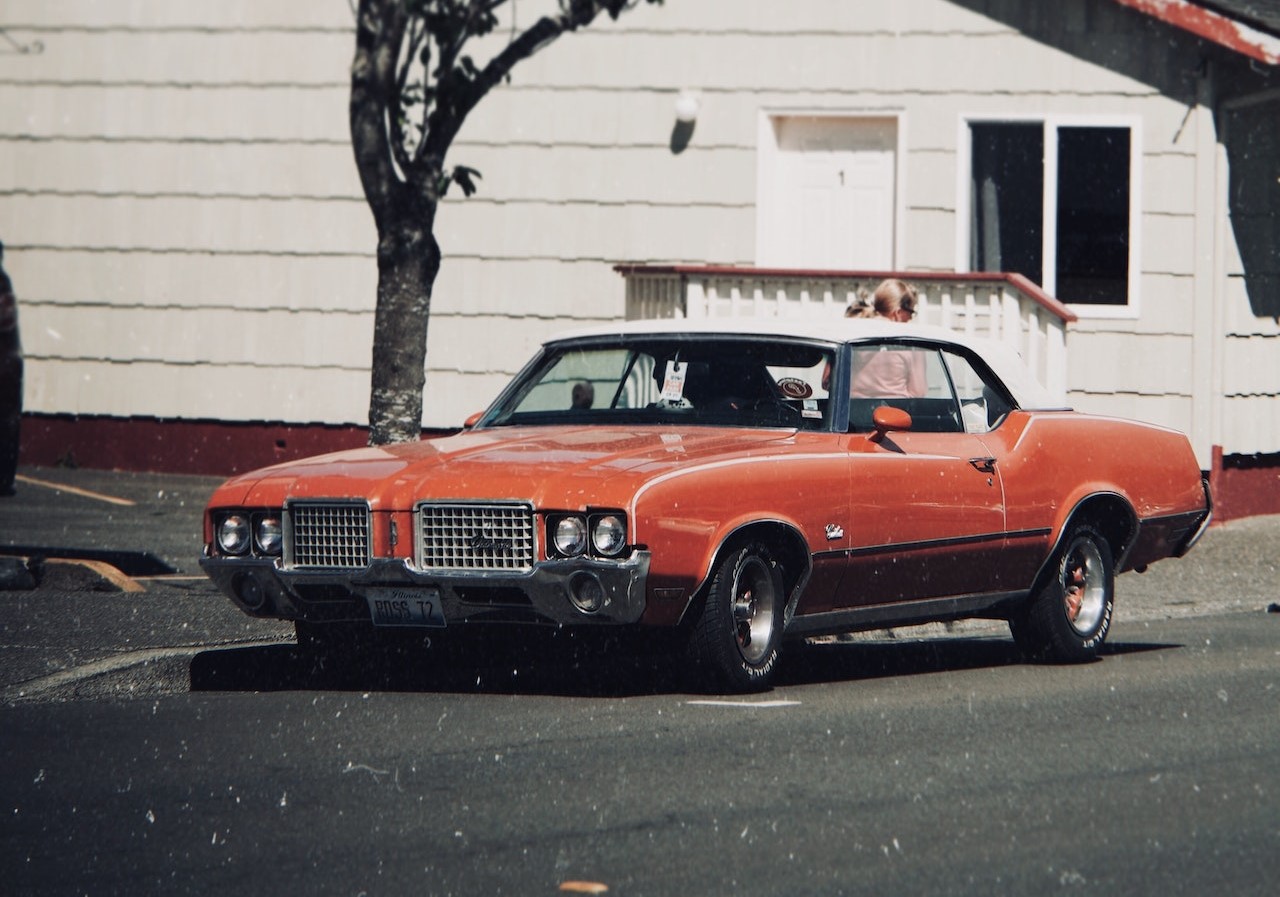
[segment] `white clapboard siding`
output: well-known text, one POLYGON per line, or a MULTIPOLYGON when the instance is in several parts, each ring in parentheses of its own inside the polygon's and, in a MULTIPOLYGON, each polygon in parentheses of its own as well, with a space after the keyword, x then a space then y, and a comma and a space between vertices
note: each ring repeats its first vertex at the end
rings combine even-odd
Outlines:
POLYGON ((44 327, 24 333, 24 349, 28 358, 80 360, 89 359, 121 363, 135 362, 220 365, 249 365, 344 369, 359 372, 368 368, 368 347, 372 339, 372 313, 310 312, 271 310, 248 314, 234 307, 192 309, 115 306, 92 310, 96 326, 90 330, 82 326, 88 308, 65 304, 41 309, 44 327))
POLYGON ((183 365, 138 361, 119 363, 100 361, 48 361, 37 358, 28 360, 26 375, 27 399, 41 407, 51 405, 68 414, 101 414, 103 408, 111 408, 111 415, 220 420, 244 420, 243 407, 262 407, 268 402, 274 414, 247 419, 307 423, 358 423, 367 419, 368 375, 361 377, 337 368, 293 368, 277 365, 183 365), (176 379, 182 389, 169 388, 176 379))
MULTIPOLYGON (((566 36, 518 67, 510 80, 484 99, 460 133, 449 162, 481 170, 480 194, 466 201, 455 189, 439 213, 437 235, 446 255, 433 295, 424 422, 450 427, 487 402, 544 337, 573 325, 621 318, 627 289, 615 263, 754 265, 759 121, 769 113, 893 114, 902 124, 899 269, 955 272, 963 116, 1123 116, 1142 121, 1141 302, 1130 318, 1081 318, 1063 337, 1069 356, 1062 391, 1079 406, 1193 429, 1193 411, 1214 417, 1211 441, 1227 451, 1277 451, 1280 323, 1251 313, 1228 221, 1218 268, 1204 244, 1197 190, 1214 137, 1185 95, 1203 51, 1192 38, 1162 39, 1120 4, 1064 4, 1036 13, 1036 37, 1020 33, 1009 10, 941 0, 857 3, 822 0, 667 0, 566 36), (1203 336, 1205 286, 1224 265, 1229 277, 1211 290, 1222 302, 1212 384, 1193 379, 1190 344, 1203 336), (682 89, 697 93, 700 111, 687 147, 673 153, 674 100, 682 89), (1173 92, 1142 75, 1187 71, 1173 92), (1066 51, 1088 37, 1087 55, 1066 51)), ((35 412, 340 423, 361 422, 367 405, 369 334, 376 288, 375 233, 352 162, 347 118, 353 16, 348 0, 4 0, 5 37, 38 52, 0 54, 0 235, 18 292, 28 365, 26 407, 35 412)), ((515 9, 525 24, 557 0, 520 0, 515 9)), ((510 33, 507 21, 476 52, 500 47, 510 33)))
POLYGON ((231 197, 197 198, 177 197, 21 195, 8 198, 0 212, 0 220, 9 234, 21 230, 24 240, 40 246, 59 245, 101 251, 146 247, 160 252, 195 251, 230 253, 261 252, 283 254, 299 251, 299 234, 306 233, 305 254, 352 254, 368 250, 374 231, 365 207, 351 200, 303 199, 286 202, 270 199, 231 197))
POLYGON ((726 206, 754 209, 755 151, 751 148, 709 150, 693 146, 680 157, 648 147, 614 147, 530 145, 513 154, 510 145, 461 143, 453 153, 457 162, 481 171, 480 192, 468 204, 499 196, 504 203, 553 201, 607 205, 636 204, 643 206, 726 206))
POLYGON ((1280 396, 1273 393, 1268 395, 1227 395, 1224 402, 1224 416, 1228 422, 1227 434, 1233 452, 1242 454, 1271 453, 1280 442, 1280 396))
POLYGON ((273 29, 244 30, 168 29, 133 30, 109 29, 41 33, 43 52, 33 57, 28 70, 37 77, 55 66, 58 80, 90 83, 106 79, 113 83, 196 86, 246 81, 259 84, 324 85, 346 85, 345 71, 335 70, 330 60, 353 55, 354 46, 349 33, 343 30, 295 30, 273 29), (228 66, 228 60, 252 59, 251 67, 228 66))
POLYGON ((112 305, 186 308, 219 307, 240 309, 247 313, 272 308, 346 311, 374 309, 377 272, 368 255, 334 255, 282 256, 260 251, 237 254, 192 251, 164 252, 144 247, 122 247, 105 252, 56 246, 25 249, 20 258, 19 283, 25 325, 28 306, 103 303, 112 305))
POLYGON ((1191 396, 1194 386, 1190 361, 1193 343, 1190 335, 1176 336, 1105 332, 1086 334, 1072 332, 1070 336, 1069 381, 1073 390, 1082 393, 1109 393, 1117 391, 1117 384, 1123 384, 1123 391, 1140 395, 1166 395, 1191 396))
POLYGON ((198 151, 177 152, 170 142, 110 141, 94 146, 94 166, 84 166, 85 147, 78 142, 55 140, 30 141, 14 143, 6 148, 7 161, 0 163, 0 179, 6 190, 33 194, 105 196, 178 196, 186 199, 228 197, 293 199, 308 198, 340 198, 364 204, 350 143, 342 139, 327 143, 257 144, 233 142, 198 151), (23 174, 22 180, 4 172, 6 165, 23 174))
POLYGON ((1224 345, 1223 391, 1226 396, 1280 396, 1280 337, 1236 336, 1227 338, 1224 345))
POLYGON ((256 0, 219 0, 215 4, 202 0, 153 0, 143 3, 105 3, 100 0, 6 0, 5 11, 9 22, 58 30, 137 28, 141 23, 160 29, 199 29, 251 30, 272 27, 291 29, 349 27, 352 21, 349 5, 343 0, 273 0, 269 4, 256 0))
MULTIPOLYGON (((1256 314, 1252 311, 1243 278, 1239 276, 1228 278, 1226 285, 1226 333, 1233 338, 1243 336, 1269 338, 1280 337, 1280 318, 1260 315, 1256 314)), ((1276 368, 1263 368, 1264 373, 1276 373, 1276 368)), ((1272 379, 1280 390, 1280 376, 1272 379)), ((1280 364, 1280 359, 1273 363, 1280 364)))
MULTIPOLYGON (((177 84, 140 85, 103 80, 90 84, 70 82, 64 86, 39 82, 28 86, 10 83, 0 88, 0 119, 9 134, 15 121, 29 138, 70 140, 84 143, 87 151, 99 143, 127 140, 186 144, 171 147, 192 165, 208 165, 208 152, 226 142, 273 143, 288 141, 302 145, 318 141, 349 144, 347 121, 348 86, 340 81, 322 89, 298 85, 265 85, 243 84, 196 86, 177 84)), ((5 69, 7 56, 0 53, 0 73, 5 69)))
POLYGON ((1070 404, 1076 409, 1089 413, 1147 422, 1186 432, 1186 422, 1191 416, 1191 397, 1174 395, 1144 396, 1130 393, 1086 394, 1070 393, 1069 398, 1070 404))

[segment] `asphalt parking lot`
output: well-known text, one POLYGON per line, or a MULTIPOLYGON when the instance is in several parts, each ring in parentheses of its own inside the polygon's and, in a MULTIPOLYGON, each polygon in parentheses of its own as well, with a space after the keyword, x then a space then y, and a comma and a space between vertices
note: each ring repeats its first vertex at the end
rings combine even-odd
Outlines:
POLYGON ((540 654, 501 667, 484 659, 452 668, 389 655, 346 667, 318 665, 292 645, 290 625, 244 616, 198 572, 201 509, 216 479, 25 468, 16 497, 0 499, 0 551, 36 550, 46 559, 38 588, 0 590, 0 792, 7 794, 0 863, 13 870, 14 893, 207 892, 238 886, 250 869, 261 889, 331 892, 563 893, 567 883, 620 894, 737 893, 745 879, 761 893, 1045 893, 1078 884, 1100 893, 1268 894, 1274 889, 1276 754, 1275 552, 1280 516, 1215 526, 1190 556, 1120 578, 1114 633, 1102 662, 1078 666, 1024 664, 1003 625, 978 622, 833 640, 803 648, 768 695, 714 696, 693 692, 642 663, 545 662, 540 654))

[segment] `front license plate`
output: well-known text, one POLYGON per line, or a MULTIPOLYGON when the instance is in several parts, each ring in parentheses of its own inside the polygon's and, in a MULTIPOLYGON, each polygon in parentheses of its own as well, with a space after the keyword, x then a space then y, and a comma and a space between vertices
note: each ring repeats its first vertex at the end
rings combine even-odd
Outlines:
POLYGON ((447 624, 442 611, 439 588, 408 588, 386 587, 369 589, 364 595, 370 610, 372 623, 378 626, 429 627, 443 627, 447 624))

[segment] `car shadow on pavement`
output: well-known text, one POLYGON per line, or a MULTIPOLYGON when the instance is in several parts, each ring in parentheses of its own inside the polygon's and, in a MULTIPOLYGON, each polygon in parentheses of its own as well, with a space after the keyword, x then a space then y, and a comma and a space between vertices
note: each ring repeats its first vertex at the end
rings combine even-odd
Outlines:
MULTIPOLYGON (((777 683, 781 686, 864 680, 935 673, 1029 665, 1040 666, 1049 664, 1027 660, 1010 637, 977 636, 973 637, 823 641, 804 645, 802 649, 788 654, 777 683)), ((1118 642, 1104 646, 1099 662, 1109 657, 1182 647, 1168 644, 1118 642)))
MULTIPOLYGON (((707 690, 672 656, 592 646, 537 646, 533 651, 506 651, 499 657, 450 655, 427 648, 384 647, 344 656, 318 655, 292 644, 210 649, 194 656, 189 667, 192 692, 293 691, 428 692, 610 698, 668 694, 707 694, 707 690)), ((780 661, 775 688, 846 682, 966 670, 1019 666, 1028 664, 1010 639, 978 637, 911 640, 839 641, 790 645, 780 661)), ((1179 645, 1123 642, 1106 646, 1103 657, 1172 649, 1179 645)))
POLYGON ((505 655, 501 658, 462 658, 437 656, 431 649, 373 649, 346 656, 319 655, 290 644, 207 650, 193 657, 190 666, 191 691, 354 691, 548 695, 578 697, 621 697, 668 693, 681 690, 679 680, 650 661, 631 655, 611 659, 568 651, 536 658, 505 655))

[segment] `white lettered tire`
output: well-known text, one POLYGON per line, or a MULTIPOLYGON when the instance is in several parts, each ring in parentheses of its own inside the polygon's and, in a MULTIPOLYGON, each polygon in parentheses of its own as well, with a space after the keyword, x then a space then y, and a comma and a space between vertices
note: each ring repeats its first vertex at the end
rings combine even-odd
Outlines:
POLYGON ((1070 530, 1053 562, 1049 575, 1025 607, 1010 619, 1010 626, 1017 644, 1030 658, 1059 662, 1079 662, 1095 659, 1109 633, 1114 607, 1114 563, 1110 544, 1094 527, 1082 524, 1070 530))
POLYGON ((767 546, 751 540, 730 551, 720 561, 708 587, 701 614, 690 633, 689 650, 693 662, 719 686, 730 692, 764 691, 771 684, 778 657, 786 598, 781 574, 767 546))

